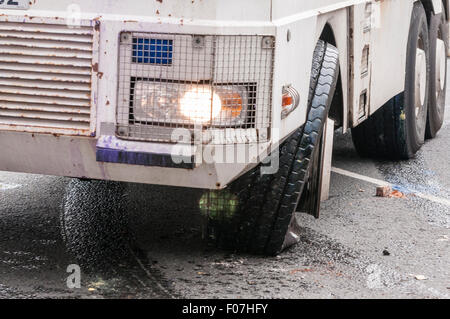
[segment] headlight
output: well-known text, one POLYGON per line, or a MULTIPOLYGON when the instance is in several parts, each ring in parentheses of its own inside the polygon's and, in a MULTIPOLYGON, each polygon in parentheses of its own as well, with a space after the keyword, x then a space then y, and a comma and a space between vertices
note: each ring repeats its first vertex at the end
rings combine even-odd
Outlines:
POLYGON ((209 86, 194 86, 188 90, 181 99, 179 103, 181 114, 184 118, 189 119, 198 124, 203 124, 210 123, 219 117, 222 107, 222 101, 218 94, 212 91, 209 86))
POLYGON ((174 124, 195 124, 215 126, 225 126, 230 127, 244 124, 248 109, 248 94, 246 86, 223 86, 197 85, 191 85, 176 83, 159 83, 139 81, 135 83, 134 94, 133 115, 136 121, 145 122, 158 122, 174 124))

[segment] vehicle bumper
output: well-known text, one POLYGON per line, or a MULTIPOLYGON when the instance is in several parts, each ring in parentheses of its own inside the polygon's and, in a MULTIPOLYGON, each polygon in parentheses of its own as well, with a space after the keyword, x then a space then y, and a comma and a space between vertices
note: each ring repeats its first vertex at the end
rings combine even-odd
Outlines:
MULTIPOLYGON (((2 131, 0 135, 0 170, 27 173, 105 180, 195 188, 210 189, 222 189, 235 179, 257 165, 264 156, 262 150, 267 149, 268 145, 259 146, 259 156, 241 163, 209 163, 200 160, 204 149, 190 147, 183 152, 194 152, 195 162, 192 167, 176 168, 174 164, 163 167, 154 163, 146 163, 149 165, 133 165, 122 163, 98 162, 98 139, 94 138, 18 132, 10 132, 2 131)), ((152 148, 156 157, 165 156, 166 160, 171 161, 170 151, 171 145, 153 143, 152 148)), ((249 151, 250 145, 245 145, 244 150, 256 154, 255 149, 249 151)))

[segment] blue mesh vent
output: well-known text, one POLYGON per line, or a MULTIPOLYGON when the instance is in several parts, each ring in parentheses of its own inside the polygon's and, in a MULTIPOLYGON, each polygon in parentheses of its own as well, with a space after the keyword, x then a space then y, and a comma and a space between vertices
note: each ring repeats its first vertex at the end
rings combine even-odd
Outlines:
POLYGON ((173 40, 158 39, 144 38, 133 38, 133 54, 132 58, 134 63, 154 64, 159 65, 172 65, 173 45, 173 40))

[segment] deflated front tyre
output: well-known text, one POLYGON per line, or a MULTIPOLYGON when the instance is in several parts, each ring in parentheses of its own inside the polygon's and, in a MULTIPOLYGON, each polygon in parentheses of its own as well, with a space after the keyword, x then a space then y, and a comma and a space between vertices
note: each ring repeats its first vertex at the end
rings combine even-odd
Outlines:
POLYGON ((335 90, 339 73, 339 55, 336 48, 320 40, 315 50, 310 88, 309 108, 305 125, 296 131, 275 151, 279 161, 279 170, 273 174, 261 174, 261 165, 246 174, 233 183, 225 190, 207 192, 200 202, 200 207, 208 222, 207 233, 208 238, 214 240, 220 248, 265 255, 275 255, 294 243, 298 240, 299 236, 292 236, 297 230, 295 216, 295 212, 305 185, 308 181, 311 173, 313 159, 319 150, 323 131, 335 90))

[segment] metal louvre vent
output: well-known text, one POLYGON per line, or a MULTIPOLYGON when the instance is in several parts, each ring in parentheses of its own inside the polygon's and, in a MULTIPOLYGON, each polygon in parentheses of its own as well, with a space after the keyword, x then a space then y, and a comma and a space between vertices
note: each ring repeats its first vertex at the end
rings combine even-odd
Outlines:
POLYGON ((0 26, 0 129, 80 135, 89 135, 91 131, 90 115, 91 111, 91 94, 94 28, 90 26, 71 28, 62 24, 52 24, 7 22, 1 21, 0 26))
POLYGON ((125 32, 121 34, 119 68, 119 87, 117 117, 117 136, 124 139, 164 142, 172 142, 172 134, 176 128, 194 129, 199 127, 208 134, 203 134, 203 142, 220 144, 237 143, 247 143, 267 140, 271 121, 273 67, 274 53, 274 36, 252 36, 196 35, 125 32))

